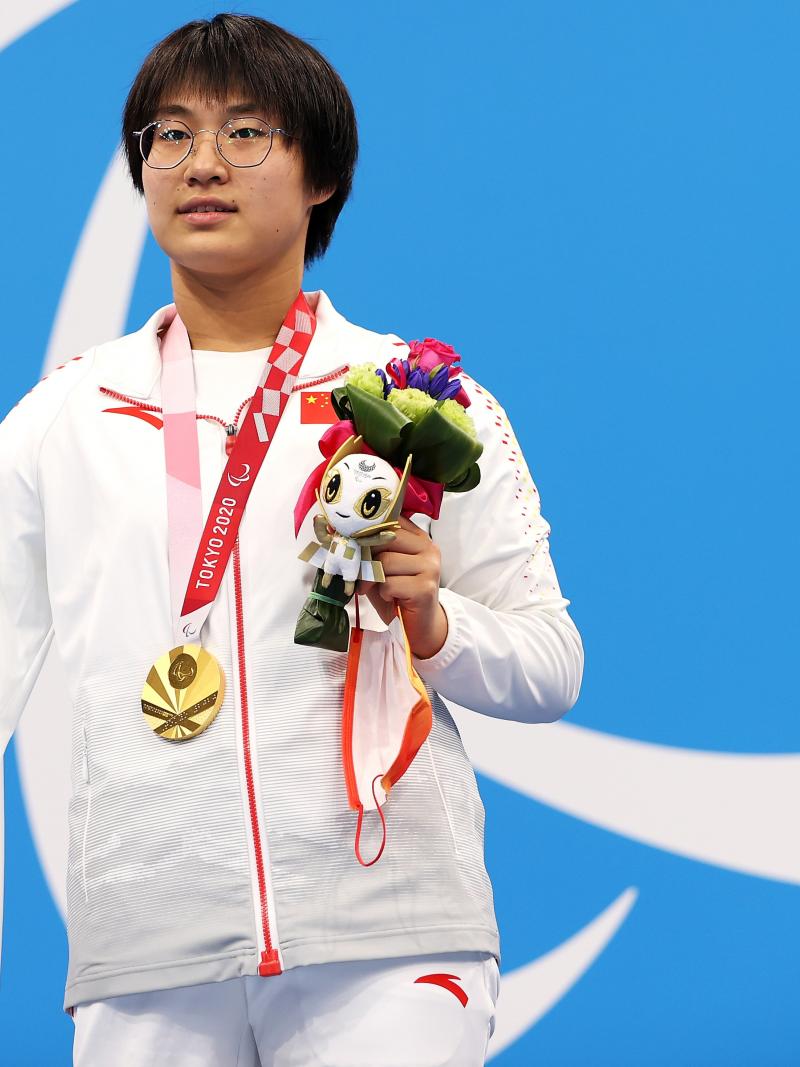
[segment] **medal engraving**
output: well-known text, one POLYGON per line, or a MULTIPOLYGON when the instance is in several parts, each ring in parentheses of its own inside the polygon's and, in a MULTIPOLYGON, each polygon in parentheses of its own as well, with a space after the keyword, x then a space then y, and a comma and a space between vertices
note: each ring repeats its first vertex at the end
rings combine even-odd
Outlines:
POLYGON ((196 676, 197 672, 197 663, 195 659, 187 653, 183 651, 172 663, 168 672, 168 677, 171 685, 176 689, 183 689, 189 686, 196 676))
POLYGON ((224 699, 224 676, 216 658, 200 645, 180 645, 160 657, 151 667, 141 696, 141 704, 145 720, 158 736, 168 740, 178 741, 192 738, 203 732, 213 721, 224 699))

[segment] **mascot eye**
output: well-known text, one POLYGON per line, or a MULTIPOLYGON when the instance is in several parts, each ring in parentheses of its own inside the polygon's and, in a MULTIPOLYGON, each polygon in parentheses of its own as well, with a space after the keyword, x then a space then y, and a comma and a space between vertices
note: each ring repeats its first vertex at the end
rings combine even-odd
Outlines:
POLYGON ((334 503, 340 498, 342 486, 341 475, 337 472, 332 474, 325 487, 323 495, 326 503, 334 503))
POLYGON ((364 518, 369 519, 373 518, 386 507, 390 499, 390 494, 388 488, 374 488, 367 491, 357 502, 354 510, 364 518))

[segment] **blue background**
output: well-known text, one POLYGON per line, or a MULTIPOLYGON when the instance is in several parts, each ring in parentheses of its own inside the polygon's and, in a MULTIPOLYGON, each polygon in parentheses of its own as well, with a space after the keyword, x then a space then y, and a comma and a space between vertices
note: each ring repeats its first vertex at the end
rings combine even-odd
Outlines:
MULTIPOLYGON (((309 0, 235 7, 271 19, 316 45, 339 70, 354 99, 360 125, 361 157, 354 188, 326 257, 305 275, 304 289, 324 288, 347 318, 373 329, 445 339, 507 408, 538 487, 561 587, 584 640, 587 673, 570 721, 600 731, 683 748, 766 753, 800 751, 794 672, 798 643, 797 499, 798 281, 800 158, 797 117, 800 8, 796 3, 693 2, 325 4, 309 0), (512 319, 520 322, 518 335, 498 341, 512 319)), ((566 940, 630 884, 641 892, 629 919, 589 971, 530 1031, 493 1061, 501 1067, 524 1065, 786 1065, 800 1062, 798 888, 689 861, 585 823, 479 777, 487 812, 486 849, 503 943, 503 970, 512 970, 566 940)), ((56 307, 80 233, 117 139, 121 106, 140 62, 155 41, 190 18, 212 16, 219 7, 162 0, 119 6, 81 0, 0 52, 0 79, 6 135, 35 114, 49 124, 50 154, 27 152, 13 134, 0 143, 4 241, 2 415, 38 380, 56 307), (75 150, 76 124, 92 130, 75 150)), ((40 871, 24 815, 12 745, 6 757, 7 879, 0 1031, 8 1064, 70 1063, 73 1024, 61 1010, 67 951, 65 933, 40 871)), ((149 237, 125 329, 134 329, 171 296, 166 259, 149 237)))

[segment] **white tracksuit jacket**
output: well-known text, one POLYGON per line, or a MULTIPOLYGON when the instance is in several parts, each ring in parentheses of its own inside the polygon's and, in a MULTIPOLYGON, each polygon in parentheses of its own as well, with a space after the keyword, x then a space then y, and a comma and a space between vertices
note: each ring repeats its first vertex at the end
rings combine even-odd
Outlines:
MULTIPOLYGON (((277 949, 281 969, 322 962, 463 950, 501 951, 483 849, 484 810, 460 736, 441 696, 486 715, 530 723, 555 721, 575 705, 583 674, 583 647, 557 583, 538 495, 504 411, 470 376, 464 380, 483 447, 481 484, 470 493, 445 495, 440 518, 425 525, 442 550, 441 600, 450 628, 442 651, 415 664, 433 700, 433 732, 387 801, 388 842, 375 866, 361 867, 353 852, 356 813, 348 808, 341 756, 341 708, 346 655, 293 644, 294 626, 315 571, 296 557, 311 535, 311 515, 295 540, 292 513, 302 483, 321 458, 317 443, 325 427, 300 423, 302 389, 341 385, 346 365, 407 355, 396 334, 378 334, 348 322, 321 289, 306 294, 319 322, 298 382, 249 500, 234 553, 203 632, 203 643, 220 661, 227 681, 224 703, 208 731, 178 745, 156 737, 143 718, 139 699, 149 666, 173 645, 168 571, 164 447, 157 409, 146 419, 107 412, 110 407, 141 405, 143 413, 160 406, 159 308, 139 331, 88 350, 50 373, 23 397, 0 425, 0 753, 6 748, 53 638, 67 673, 73 720, 67 887, 69 960, 64 1007, 104 997, 256 974, 267 946, 277 949), (244 748, 249 746, 254 774, 245 775, 244 748)), ((204 513, 208 510, 225 462, 225 427, 213 418, 198 419, 204 513)), ((365 821, 361 853, 371 858, 381 837, 374 811, 365 821)), ((364 625, 383 627, 364 599, 364 625)))

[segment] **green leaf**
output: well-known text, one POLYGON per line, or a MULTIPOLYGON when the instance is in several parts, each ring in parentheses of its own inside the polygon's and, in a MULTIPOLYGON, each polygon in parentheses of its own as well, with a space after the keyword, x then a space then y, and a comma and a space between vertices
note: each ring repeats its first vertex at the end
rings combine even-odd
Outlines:
POLYGON ((440 482, 449 488, 449 483, 460 484, 483 451, 483 445, 445 417, 437 408, 432 408, 419 422, 414 424, 403 440, 403 445, 399 458, 401 465, 408 455, 412 454, 412 472, 422 478, 440 482))
POLYGON ((476 462, 469 467, 461 478, 447 483, 444 487, 446 491, 455 493, 466 492, 474 488, 479 484, 481 477, 480 468, 476 462))
POLYGON ((404 462, 407 451, 403 451, 403 443, 414 423, 392 404, 353 385, 346 386, 351 411, 356 430, 377 454, 392 464, 396 464, 396 457, 402 453, 404 462))
POLYGON ((352 414, 346 385, 332 389, 331 396, 331 402, 337 415, 340 420, 352 420, 352 414))

